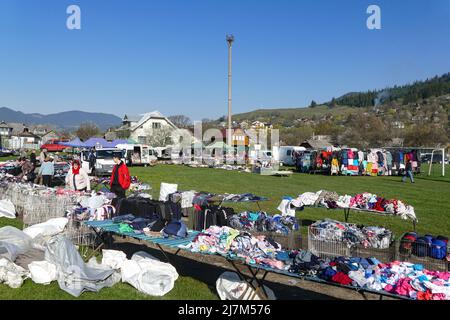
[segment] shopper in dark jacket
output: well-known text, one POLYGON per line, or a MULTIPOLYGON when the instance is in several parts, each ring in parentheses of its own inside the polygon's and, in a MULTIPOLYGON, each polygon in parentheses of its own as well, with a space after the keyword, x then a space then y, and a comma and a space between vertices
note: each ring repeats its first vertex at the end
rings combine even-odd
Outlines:
POLYGON ((412 161, 410 160, 408 160, 405 167, 405 174, 402 178, 402 182, 406 182, 406 178, 409 177, 412 184, 413 182, 414 184, 413 172, 412 165, 412 161))

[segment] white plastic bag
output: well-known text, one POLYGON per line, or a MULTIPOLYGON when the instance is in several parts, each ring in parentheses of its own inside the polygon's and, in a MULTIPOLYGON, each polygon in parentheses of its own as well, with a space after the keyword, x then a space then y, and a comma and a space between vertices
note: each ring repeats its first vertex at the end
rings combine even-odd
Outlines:
POLYGON ((159 201, 167 201, 169 195, 177 191, 178 185, 176 184, 171 184, 162 182, 161 184, 160 191, 159 201))
POLYGON ((30 272, 30 276, 33 282, 40 284, 48 285, 53 281, 57 280, 57 269, 55 265, 46 261, 33 261, 27 266, 30 272))
POLYGON ((144 293, 155 296, 162 296, 172 290, 175 282, 178 277, 178 274, 173 266, 167 263, 160 262, 160 261, 144 252, 138 252, 133 255, 131 260, 124 261, 121 268, 122 282, 126 282, 130 284, 138 290, 144 293))
MULTIPOLYGON (((249 284, 245 281, 240 279, 238 274, 234 272, 227 271, 220 275, 220 276, 216 282, 216 289, 221 300, 261 300, 261 298, 249 284)), ((273 291, 269 287, 263 286, 270 300, 276 300, 276 297, 273 291)))
POLYGON ((43 237, 48 236, 52 236, 61 233, 64 229, 68 222, 68 219, 64 217, 58 218, 51 219, 43 223, 38 224, 28 227, 22 231, 34 239, 39 236, 43 237))
POLYGON ((4 200, 0 200, 0 217, 7 217, 5 218, 15 219, 16 217, 16 212, 14 204, 8 199, 2 199, 4 200))
POLYGON ((102 252, 102 265, 105 265, 113 269, 119 269, 121 268, 123 263, 127 260, 126 255, 124 252, 116 250, 109 250, 103 249, 102 252))

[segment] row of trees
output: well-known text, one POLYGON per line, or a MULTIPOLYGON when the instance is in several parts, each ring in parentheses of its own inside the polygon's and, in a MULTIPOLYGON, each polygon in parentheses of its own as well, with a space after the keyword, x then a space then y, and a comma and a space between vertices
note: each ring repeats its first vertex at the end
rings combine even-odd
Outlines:
MULTIPOLYGON (((450 73, 446 73, 446 74, 422 81, 417 81, 413 83, 402 86, 396 86, 389 88, 364 92, 350 93, 338 98, 334 98, 326 104, 330 107, 334 107, 338 105, 352 106, 360 108, 363 107, 377 106, 380 104, 388 103, 396 101, 406 104, 433 97, 450 94, 450 73)), ((313 100, 310 105, 311 109, 318 105, 317 103, 313 100)))

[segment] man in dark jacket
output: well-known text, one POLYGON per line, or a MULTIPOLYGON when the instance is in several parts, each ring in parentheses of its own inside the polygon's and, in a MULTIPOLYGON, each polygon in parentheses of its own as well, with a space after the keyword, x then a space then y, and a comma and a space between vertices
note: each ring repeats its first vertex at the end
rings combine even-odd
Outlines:
POLYGON ((130 187, 131 181, 129 171, 125 163, 121 159, 121 155, 117 154, 113 154, 113 160, 116 164, 113 169, 110 181, 111 192, 115 193, 118 198, 126 198, 125 194, 126 190, 130 187))
POLYGON ((414 183, 412 167, 412 161, 410 160, 408 160, 405 167, 405 174, 402 178, 402 182, 406 182, 406 178, 409 177, 412 184, 413 183, 414 183))

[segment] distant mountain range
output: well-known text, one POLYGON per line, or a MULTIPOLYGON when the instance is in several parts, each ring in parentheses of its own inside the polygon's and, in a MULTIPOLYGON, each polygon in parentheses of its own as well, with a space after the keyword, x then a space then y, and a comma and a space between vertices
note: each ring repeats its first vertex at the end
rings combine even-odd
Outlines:
POLYGON ((68 129, 76 129, 82 122, 94 122, 101 130, 105 130, 113 126, 120 125, 122 120, 117 116, 111 114, 101 113, 95 113, 79 111, 69 111, 45 115, 37 113, 33 113, 29 114, 14 110, 4 107, 0 107, 0 121, 23 123, 28 125, 37 124, 53 125, 59 128, 68 129))

